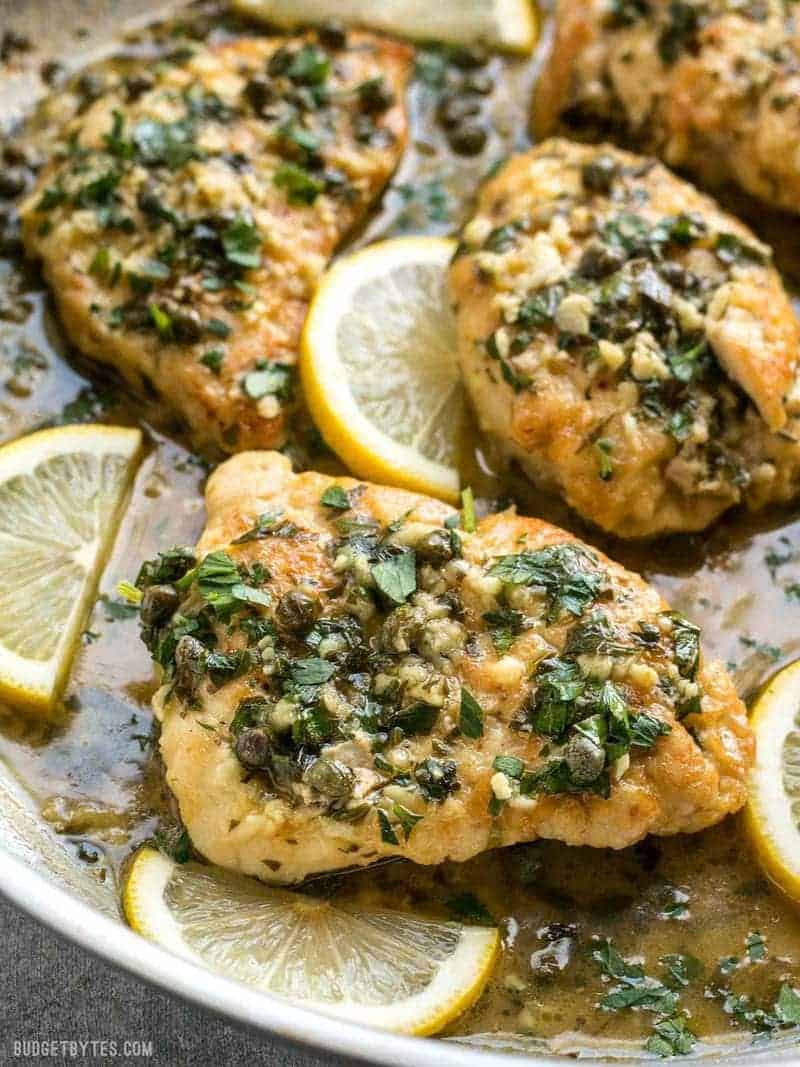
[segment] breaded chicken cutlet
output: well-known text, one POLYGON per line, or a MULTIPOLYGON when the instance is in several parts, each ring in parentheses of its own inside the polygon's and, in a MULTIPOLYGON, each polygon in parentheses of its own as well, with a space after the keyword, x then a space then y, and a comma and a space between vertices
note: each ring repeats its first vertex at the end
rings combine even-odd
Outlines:
POLYGON ((283 445, 294 391, 294 363, 310 296, 331 255, 347 232, 362 219, 385 185, 403 152, 407 131, 404 97, 412 52, 405 45, 364 33, 332 35, 322 32, 289 39, 244 38, 213 47, 199 47, 187 58, 159 65, 129 88, 124 81, 110 88, 63 129, 63 151, 50 161, 21 209, 27 254, 41 259, 69 339, 88 357, 113 366, 140 391, 160 396, 188 425, 195 440, 227 451, 283 445))
POLYGON ((287 458, 275 453, 245 453, 228 461, 214 473, 207 488, 208 524, 196 550, 175 549, 144 565, 141 574, 143 634, 165 682, 155 698, 167 779, 195 848, 212 862, 271 881, 293 883, 313 874, 399 856, 424 864, 467 859, 488 848, 541 838, 620 849, 647 835, 701 830, 741 807, 754 748, 744 709, 723 666, 702 658, 699 631, 639 578, 559 529, 509 511, 483 519, 474 530, 460 527, 458 513, 442 503, 400 490, 312 473, 293 474, 287 458))
POLYGON ((541 488, 559 493, 586 519, 622 537, 637 537, 701 530, 740 501, 754 508, 794 498, 800 486, 800 394, 797 383, 799 326, 768 249, 743 225, 655 161, 607 147, 552 140, 508 162, 482 190, 450 272, 450 293, 456 310, 461 367, 481 428, 495 438, 541 488))
POLYGON ((641 0, 557 0, 553 49, 538 84, 534 122, 541 137, 560 130, 598 139, 610 138, 632 148, 657 155, 671 166, 687 170, 708 186, 732 181, 754 196, 793 213, 800 210, 800 18, 792 0, 760 0, 756 4, 729 0, 641 0))

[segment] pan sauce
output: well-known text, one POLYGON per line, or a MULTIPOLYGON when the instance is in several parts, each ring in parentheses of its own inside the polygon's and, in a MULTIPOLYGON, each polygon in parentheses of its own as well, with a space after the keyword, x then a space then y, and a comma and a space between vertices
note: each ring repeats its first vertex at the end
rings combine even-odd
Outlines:
MULTIPOLYGON (((647 1039, 655 1016, 642 1010, 601 1011, 597 1001, 610 989, 591 953, 598 939, 611 938, 622 955, 641 959, 647 974, 676 987, 693 1031, 706 1040, 737 1037, 748 1046, 757 1020, 745 1016, 753 1008, 771 1009, 781 983, 800 984, 800 915, 769 888, 750 855, 735 818, 700 836, 646 841, 623 853, 597 852, 541 842, 487 854, 469 863, 430 869, 397 863, 355 874, 318 880, 309 888, 335 897, 481 921, 488 915, 502 924, 506 948, 493 981, 475 1008, 448 1031, 451 1036, 503 1032, 559 1039, 554 1046, 567 1052, 587 1043, 647 1039), (751 996, 749 1006, 726 995, 751 996)), ((140 562, 168 544, 193 542, 202 527, 202 483, 212 457, 196 457, 168 416, 127 397, 116 382, 86 368, 60 335, 39 279, 19 262, 10 238, 0 273, 0 441, 61 421, 139 422, 149 431, 149 445, 129 510, 73 671, 62 722, 51 728, 31 723, 9 709, 0 709, 0 753, 40 805, 44 816, 99 879, 116 880, 128 854, 156 831, 175 826, 161 778, 149 701, 152 688, 149 656, 137 638, 137 620, 114 593, 118 581, 136 574, 140 562)), ((705 535, 637 547, 602 538, 516 477, 502 477, 493 455, 473 443, 464 444, 464 479, 488 507, 511 496, 523 511, 566 525, 653 581, 674 605, 703 626, 707 651, 729 662, 742 695, 750 695, 777 666, 800 654, 800 524, 789 512, 758 517, 737 514, 705 535)), ((480 177, 505 154, 527 147, 528 108, 538 64, 491 58, 482 70, 496 85, 482 107, 490 132, 484 152, 470 157, 453 154, 435 111, 449 68, 439 49, 421 49, 411 99, 413 126, 410 147, 381 207, 352 245, 406 232, 451 233, 468 213, 470 198, 480 177)), ((102 63, 78 87, 91 92, 92 77, 133 70, 179 49, 186 36, 235 34, 243 28, 207 4, 193 7, 186 18, 122 41, 118 59, 102 63)), ((3 168, 25 174, 25 159, 45 154, 58 124, 79 105, 81 94, 61 87, 23 130, 8 139, 3 168)), ((798 223, 770 217, 738 199, 732 209, 754 214, 759 235, 776 243, 777 261, 790 280, 800 277, 790 249, 798 223)), ((339 468, 308 425, 291 445, 298 464, 336 472, 339 468)))

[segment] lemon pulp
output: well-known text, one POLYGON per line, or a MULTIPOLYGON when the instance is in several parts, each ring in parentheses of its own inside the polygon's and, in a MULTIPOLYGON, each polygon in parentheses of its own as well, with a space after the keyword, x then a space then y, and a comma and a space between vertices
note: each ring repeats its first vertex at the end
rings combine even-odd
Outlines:
POLYGON ((436 4, 427 0, 340 0, 234 0, 234 6, 246 14, 285 27, 291 27, 336 19, 349 24, 366 25, 375 30, 421 40, 436 40, 452 44, 465 45, 484 44, 515 52, 531 53, 537 40, 538 24, 532 0, 437 0, 436 4))
POLYGON ((500 943, 497 930, 432 920, 390 911, 369 912, 339 906, 194 863, 181 866, 149 847, 136 854, 125 885, 124 906, 127 922, 142 935, 183 956, 223 974, 308 1008, 378 1027, 414 1034, 433 1034, 470 1006, 479 996, 492 971, 500 943))
POLYGON ((756 759, 749 783, 749 794, 745 814, 745 824, 759 859, 767 875, 793 900, 800 902, 800 659, 780 671, 763 690, 754 705, 751 722, 756 739, 756 759))
POLYGON ((52 709, 65 680, 74 646, 95 590, 98 577, 114 539, 142 440, 139 430, 99 426, 80 426, 41 431, 0 448, 0 695, 14 703, 44 710, 52 709))
POLYGON ((457 362, 455 327, 445 292, 446 272, 455 249, 454 241, 414 236, 385 241, 339 261, 323 279, 310 308, 303 336, 301 370, 308 405, 326 441, 356 475, 456 502, 459 488, 458 459, 464 426, 465 404, 457 362))

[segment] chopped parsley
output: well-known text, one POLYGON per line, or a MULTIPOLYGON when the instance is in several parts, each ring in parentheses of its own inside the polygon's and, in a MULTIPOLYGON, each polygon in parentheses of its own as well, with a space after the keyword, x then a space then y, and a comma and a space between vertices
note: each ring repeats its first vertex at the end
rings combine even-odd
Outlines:
POLYGON ((205 352, 200 358, 200 362, 210 370, 214 374, 219 376, 225 359, 225 352, 221 349, 212 349, 205 352))
POLYGON ((297 535, 299 529, 292 521, 282 519, 282 511, 264 513, 259 516, 255 524, 243 534, 234 540, 232 544, 239 545, 272 537, 291 538, 297 535))
POLYGON ((601 943, 592 953, 593 960, 600 966, 602 973, 613 980, 616 984, 612 990, 601 998, 599 1004, 602 1009, 608 1011, 617 1011, 628 1008, 635 1008, 667 1014, 674 1012, 678 1002, 678 996, 676 992, 655 979, 647 976, 641 966, 628 963, 619 953, 610 940, 601 943))
POLYGON ((345 511, 351 508, 350 498, 344 488, 338 485, 331 485, 325 490, 320 499, 320 503, 326 507, 341 511, 345 511))
POLYGON ((221 237, 225 256, 229 262, 247 269, 257 269, 261 263, 260 247, 262 243, 260 235, 253 221, 240 214, 230 224, 223 232, 221 237))
POLYGON ((687 1055, 692 1051, 697 1039, 695 1034, 689 1029, 687 1016, 682 1014, 671 1016, 656 1023, 653 1034, 646 1042, 645 1049, 652 1054, 664 1058, 680 1055, 687 1055))
POLYGON ((539 588, 544 592, 548 606, 548 622, 555 622, 566 613, 578 616, 600 596, 604 586, 604 576, 593 568, 594 556, 579 545, 562 544, 549 546, 537 551, 505 556, 493 565, 489 573, 506 584, 521 585, 539 588))
POLYGON ((672 633, 674 645, 675 662, 682 677, 691 680, 696 678, 699 665, 700 647, 700 629, 679 612, 668 612, 664 614, 672 621, 672 633))
POLYGON ((415 591, 417 587, 416 564, 416 555, 413 549, 408 549, 386 560, 374 564, 371 569, 372 575, 378 589, 389 601, 396 605, 403 604, 415 591))
POLYGON ((379 823, 381 840, 386 844, 397 846, 399 845, 399 840, 393 828, 388 815, 382 808, 378 807, 376 810, 379 823))
POLYGON ((672 728, 669 723, 647 713, 641 713, 635 717, 632 723, 630 743, 632 747, 647 749, 652 748, 660 736, 665 736, 669 734, 672 728))
POLYGON ((325 189, 325 182, 306 169, 294 163, 284 162, 278 168, 274 176, 274 184, 285 191, 290 203, 296 205, 313 205, 318 197, 325 189))
POLYGON ((504 774, 511 779, 517 780, 521 779, 524 769, 524 764, 522 760, 517 757, 500 755, 496 757, 493 762, 493 769, 504 774))
POLYGON ((752 932, 748 934, 746 941, 746 952, 748 959, 752 962, 757 962, 766 959, 767 955, 767 950, 766 941, 763 935, 758 932, 752 932))
POLYGON ((479 739, 483 734, 484 713, 479 703, 466 688, 462 686, 461 691, 459 723, 459 727, 462 734, 469 739, 479 739))
POLYGON ((429 734, 433 728, 439 714, 439 709, 422 701, 415 701, 414 703, 402 709, 393 716, 391 725, 400 729, 408 736, 429 734))
POLYGON ((524 617, 521 612, 509 609, 500 609, 483 614, 483 619, 489 627, 489 634, 497 654, 503 655, 508 652, 518 635, 522 632, 524 624, 524 617))

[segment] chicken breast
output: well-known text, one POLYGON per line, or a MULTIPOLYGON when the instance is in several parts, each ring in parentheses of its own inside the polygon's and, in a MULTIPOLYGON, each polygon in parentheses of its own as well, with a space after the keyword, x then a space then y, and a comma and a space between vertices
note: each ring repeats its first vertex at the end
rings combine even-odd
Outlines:
POLYGON ((486 849, 541 837, 621 849, 647 835, 701 830, 742 806, 754 746, 743 707, 722 665, 703 661, 697 627, 668 607, 647 583, 557 528, 506 511, 465 529, 447 505, 403 491, 314 473, 293 474, 287 458, 275 453, 245 453, 225 462, 208 481, 208 524, 196 551, 175 549, 144 565, 141 574, 143 635, 165 677, 154 703, 161 725, 161 748, 168 782, 195 847, 213 862, 271 881, 295 882, 312 874, 400 856, 425 864, 467 859, 486 849))
POLYGON ((545 137, 561 125, 596 137, 608 137, 659 156, 670 165, 689 170, 708 185, 731 181, 770 204, 794 212, 800 210, 800 26, 794 4, 786 0, 761 0, 757 3, 735 3, 730 0, 632 0, 557 0, 554 45, 537 90, 535 111, 538 130, 545 137))
POLYGON ((282 445, 294 391, 294 365, 308 301, 327 262, 344 235, 363 217, 397 165, 406 139, 404 94, 412 53, 405 45, 366 34, 333 35, 323 32, 290 39, 243 38, 159 65, 141 79, 118 82, 64 128, 63 149, 51 160, 22 210, 27 253, 41 258, 68 336, 85 355, 116 367, 136 388, 159 396, 185 420, 197 440, 227 450, 282 445))
POLYGON ((793 498, 800 482, 800 398, 797 385, 798 325, 767 248, 744 226, 658 163, 611 148, 553 140, 509 162, 483 189, 450 272, 450 289, 457 316, 460 361, 479 422, 543 489, 560 493, 581 515, 607 530, 628 538, 701 529, 741 500, 753 507, 793 498))

